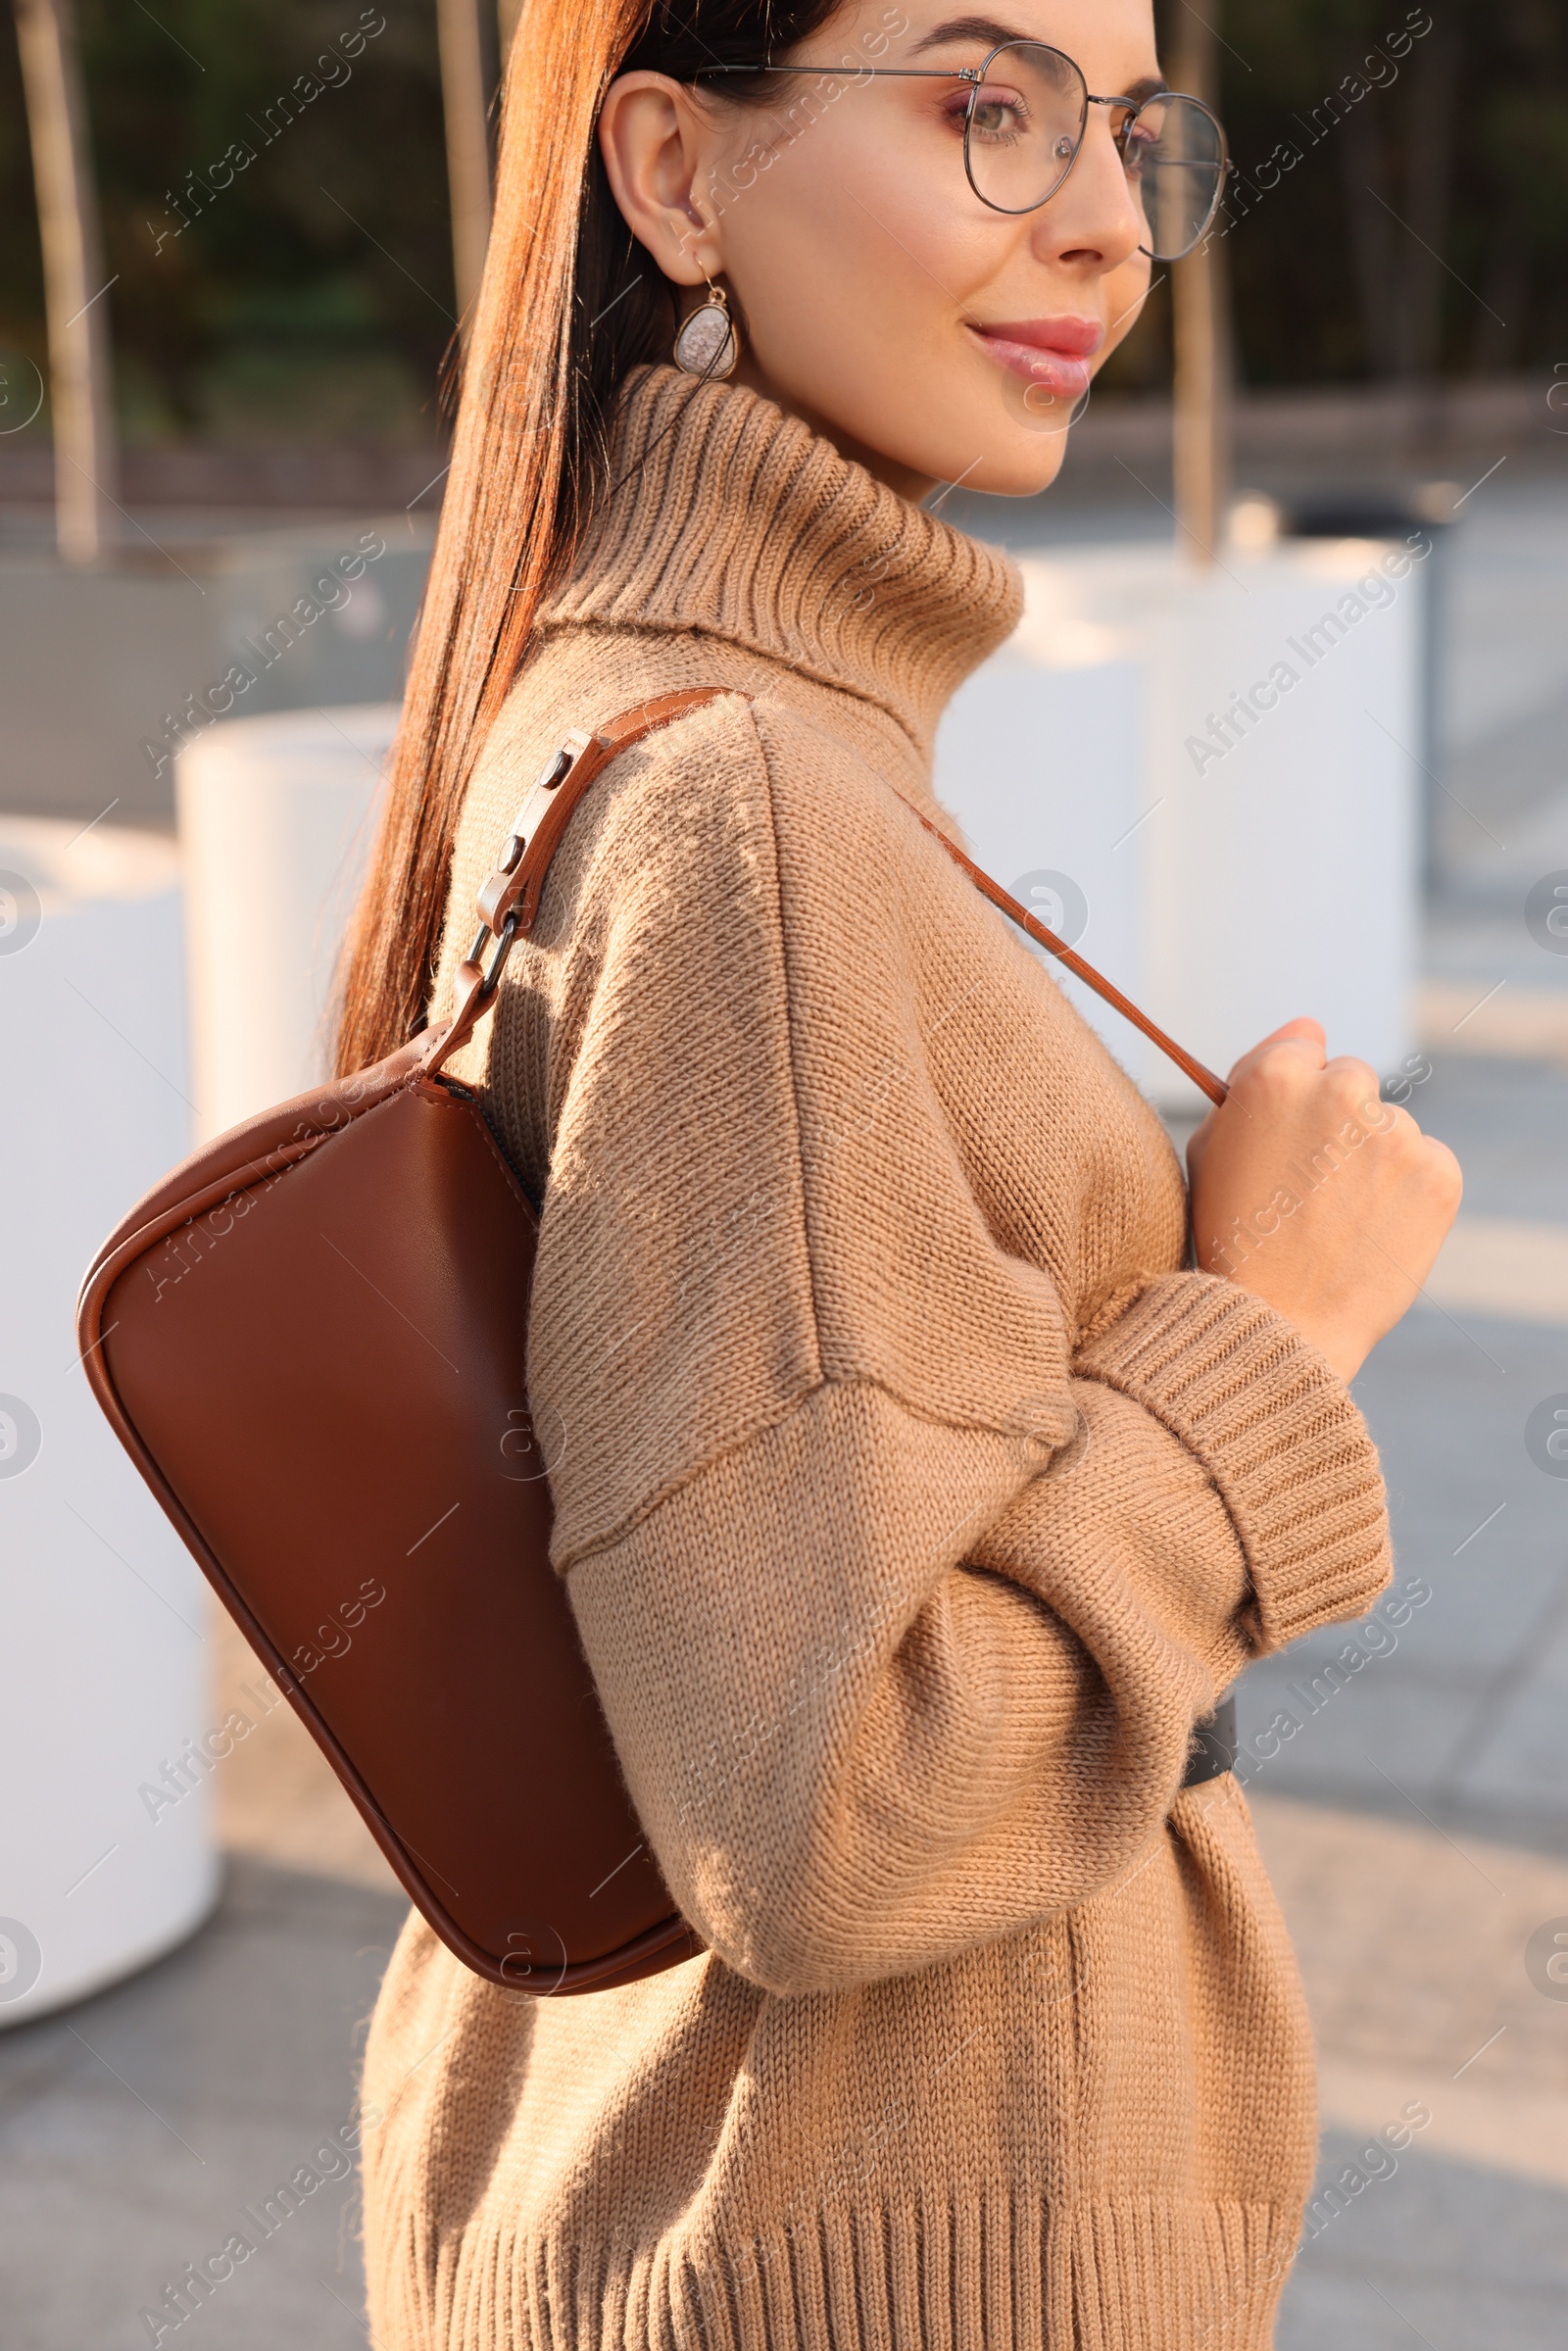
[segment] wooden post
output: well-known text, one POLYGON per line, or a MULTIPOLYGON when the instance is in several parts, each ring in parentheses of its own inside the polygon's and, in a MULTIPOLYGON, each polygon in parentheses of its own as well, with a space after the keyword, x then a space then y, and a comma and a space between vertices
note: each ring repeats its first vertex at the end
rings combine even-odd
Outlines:
POLYGON ((465 336, 481 278, 491 220, 492 193, 488 108, 494 83, 493 39, 488 0, 437 0, 439 47, 443 91, 457 306, 465 336))
MULTIPOLYGON (((1186 557, 1203 566, 1211 563, 1224 537, 1230 498, 1230 422, 1231 360, 1226 277, 1222 244, 1216 237, 1172 266, 1174 339, 1174 476, 1179 547, 1186 557)), ((1220 0, 1180 0, 1170 72, 1173 86, 1218 109, 1220 0)))
POLYGON ((111 352, 106 281, 73 0, 15 0, 18 40, 34 171, 45 284, 53 432, 58 546, 64 560, 77 564, 98 563, 116 538, 118 468, 112 403, 111 352))

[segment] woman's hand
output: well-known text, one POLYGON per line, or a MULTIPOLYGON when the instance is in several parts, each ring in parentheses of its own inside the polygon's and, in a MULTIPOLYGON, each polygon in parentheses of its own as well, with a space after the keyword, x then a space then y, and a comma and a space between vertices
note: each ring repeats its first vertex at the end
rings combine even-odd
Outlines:
POLYGON ((1457 1212, 1462 1190, 1462 1171, 1448 1147, 1424 1135, 1407 1112, 1379 1099, 1379 1081, 1368 1064, 1348 1057, 1326 1058, 1324 1031, 1312 1020, 1297 1018, 1240 1058, 1230 1074, 1228 1100, 1202 1122, 1187 1146, 1197 1263, 1254 1291, 1300 1330, 1347 1382, 1412 1303, 1457 1212))

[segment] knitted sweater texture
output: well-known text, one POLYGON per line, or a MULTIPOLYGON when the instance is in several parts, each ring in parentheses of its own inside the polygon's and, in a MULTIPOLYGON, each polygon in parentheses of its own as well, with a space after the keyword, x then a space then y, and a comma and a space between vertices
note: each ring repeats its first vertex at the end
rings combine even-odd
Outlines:
POLYGON ((652 368, 636 378, 618 426, 614 490, 477 762, 460 828, 443 985, 471 929, 473 897, 535 772, 564 734, 678 685, 736 688, 615 760, 579 808, 495 1014, 463 1061, 543 1213, 530 1323, 530 1395, 554 1445, 555 1549, 647 1837, 707 1954, 630 1987, 557 2001, 499 1991, 470 1975, 411 1917, 370 2028, 365 2078, 367 2237, 374 2341, 389 2351, 1262 2351, 1300 2222, 1316 2137, 1310 2040, 1293 1961, 1234 1779, 1180 1789, 1192 1727, 1250 1659, 1371 1602, 1389 1568, 1376 1454, 1350 1398, 1310 1345, 1246 1290, 1184 1269, 1184 1185, 1159 1122, 1033 955, 923 831, 934 726, 955 686, 1009 634, 1020 605, 1012 566, 894 494, 756 395, 652 368))

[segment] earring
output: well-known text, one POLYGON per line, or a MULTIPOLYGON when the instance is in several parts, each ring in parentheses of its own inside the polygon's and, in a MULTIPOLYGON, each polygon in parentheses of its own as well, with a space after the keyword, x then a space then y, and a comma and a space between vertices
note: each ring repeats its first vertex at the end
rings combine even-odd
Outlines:
POLYGON ((708 279, 708 301, 685 318, 676 335, 673 350, 673 362, 684 373, 714 380, 725 378, 733 371, 739 357, 738 337, 723 289, 708 279))

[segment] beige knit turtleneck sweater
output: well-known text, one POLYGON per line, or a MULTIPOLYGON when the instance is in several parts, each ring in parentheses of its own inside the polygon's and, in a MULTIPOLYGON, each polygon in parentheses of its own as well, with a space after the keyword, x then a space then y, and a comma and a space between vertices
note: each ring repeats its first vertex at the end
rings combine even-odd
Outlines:
POLYGON ((458 842, 447 972, 522 793, 562 736, 662 690, 708 682, 741 688, 617 759, 575 815, 534 932, 467 1066, 544 1213, 529 1332, 535 1414, 556 1431, 557 1554, 647 1837, 707 1955, 627 1988, 551 2002, 491 1989, 411 1917, 384 1983, 366 2058, 366 2195, 373 2340, 402 2351, 1262 2351, 1314 2160, 1312 2053, 1294 1965, 1233 1779, 1179 1791, 1192 1725, 1248 1660, 1372 1600, 1389 1557, 1377 1461, 1352 1402, 1312 1347, 1244 1289, 1184 1270, 1184 1187, 1160 1125, 1051 979, 888 788, 930 807, 929 749, 942 704, 1018 616, 1011 566, 891 492, 758 397, 656 368, 637 379, 620 426, 615 492, 476 767, 458 842))

